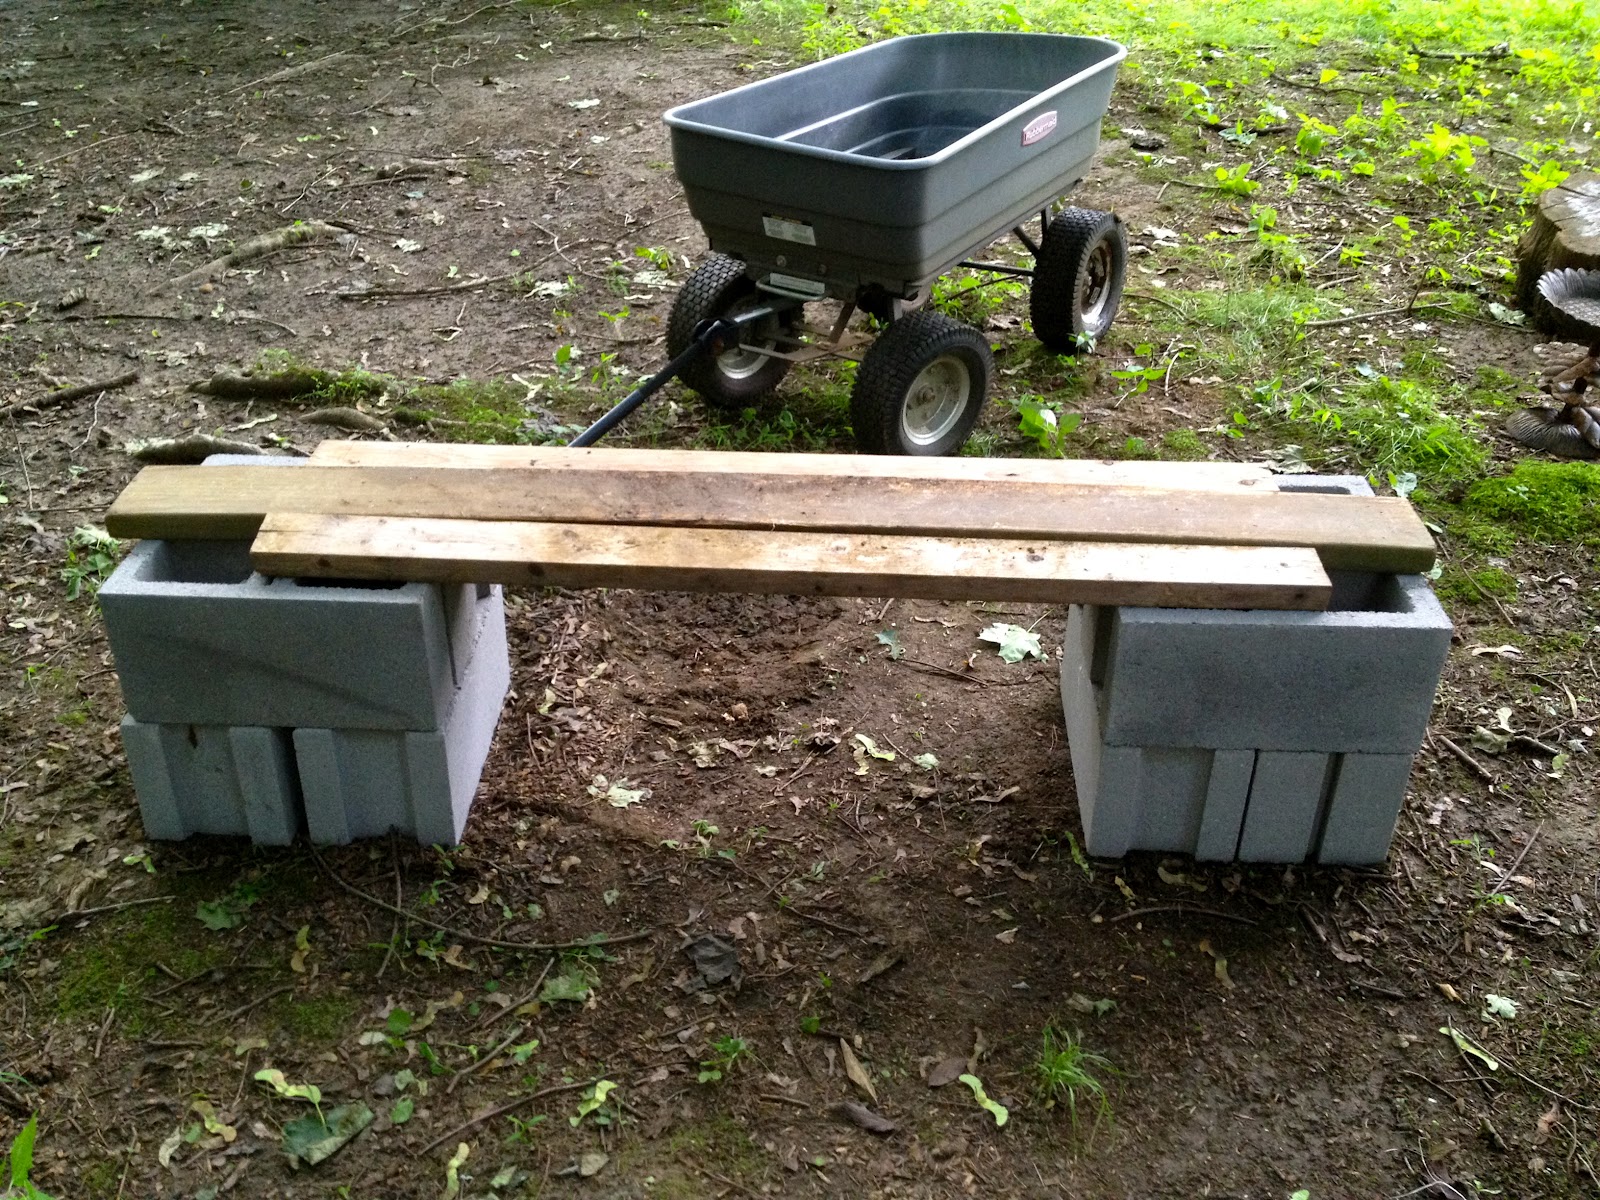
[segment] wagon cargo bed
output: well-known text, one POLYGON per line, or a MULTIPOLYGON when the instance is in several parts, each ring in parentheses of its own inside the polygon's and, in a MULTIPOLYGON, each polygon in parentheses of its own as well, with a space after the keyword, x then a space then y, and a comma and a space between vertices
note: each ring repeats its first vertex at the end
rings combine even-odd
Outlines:
POLYGON ((951 33, 898 38, 673 109, 664 117, 672 132, 674 163, 692 213, 705 229, 713 249, 743 260, 762 286, 800 296, 853 299, 862 286, 880 286, 891 296, 910 298, 940 274, 1069 190, 1082 178, 1097 148, 1099 129, 1124 48, 1109 40, 1049 34, 951 33))

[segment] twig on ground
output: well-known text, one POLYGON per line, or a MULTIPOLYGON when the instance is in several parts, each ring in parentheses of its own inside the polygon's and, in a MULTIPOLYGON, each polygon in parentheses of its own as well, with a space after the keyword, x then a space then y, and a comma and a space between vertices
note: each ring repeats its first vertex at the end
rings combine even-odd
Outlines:
POLYGON ((487 1030, 508 1014, 532 1002, 538 998, 543 983, 556 962, 556 957, 552 956, 547 961, 531 989, 522 999, 488 1015, 475 1028, 479 1030, 487 1030))
POLYGON ((333 62, 349 57, 350 51, 338 51, 311 62, 289 67, 271 74, 235 87, 222 94, 230 96, 245 90, 281 82, 307 74, 333 62))
POLYGON ((135 369, 108 379, 53 391, 36 400, 15 402, 0 408, 0 417, 6 417, 27 410, 42 410, 61 406, 103 392, 128 386, 137 381, 140 373, 135 369))
POLYGON ((1447 751, 1465 765, 1482 780, 1493 785, 1496 778, 1494 774, 1459 745, 1448 737, 1442 734, 1436 734, 1437 740, 1447 751))
POLYGON ((313 846, 310 854, 321 870, 341 889, 377 907, 475 944, 523 952, 543 953, 571 949, 620 944, 642 940, 651 936, 653 931, 647 930, 627 935, 582 939, 561 943, 526 943, 486 937, 452 926, 446 925, 407 911, 399 906, 393 905, 350 884, 332 870, 313 846))
POLYGON ((519 1023, 494 1049, 486 1053, 480 1058, 456 1072, 445 1089, 447 1095, 452 1093, 460 1081, 480 1069, 493 1060, 510 1046, 513 1041, 525 1032, 526 1026, 519 1023))
POLYGON ((296 223, 245 241, 228 254, 213 260, 183 275, 156 286, 152 291, 158 291, 164 288, 181 288, 189 284, 223 274, 228 270, 274 252, 321 238, 334 236, 340 231, 338 227, 323 221, 296 222, 296 223))
POLYGON ((1528 854, 1539 835, 1542 831, 1544 822, 1541 821, 1530 836, 1523 848, 1509 868, 1502 870, 1502 879, 1508 879, 1514 875, 1528 854))
POLYGON ((1178 905, 1157 905, 1128 911, 1106 918, 1108 924, 1130 919, 1149 914, 1171 912, 1208 916, 1253 926, 1259 924, 1256 920, 1240 915, 1213 909, 1194 906, 1178 905))
POLYGON ((779 910, 801 920, 808 921, 836 932, 870 941, 871 935, 866 931, 834 922, 818 915, 802 910, 790 905, 779 910))
POLYGON ((220 1019, 224 1022, 232 1021, 279 996, 293 991, 293 985, 283 985, 256 998, 225 1015, 220 1019))
POLYGON ((1448 306, 1431 302, 1360 313, 1354 313, 1339 317, 1305 322, 1302 328, 1326 328, 1383 317, 1401 315, 1408 315, 1420 310, 1437 309, 1447 309, 1448 306))
POLYGON ((169 902, 174 898, 170 896, 159 896, 131 900, 103 906, 64 912, 42 924, 46 926, 59 925, 79 918, 115 912, 142 905, 169 902))
MULTIPOLYGON (((401 938, 403 918, 396 913, 393 922, 391 936, 387 950, 376 977, 381 980, 394 956, 396 947, 401 938)), ((395 884, 395 907, 400 907, 403 900, 402 878, 397 844, 394 836, 391 832, 390 844, 395 884)))
POLYGON ((454 284, 405 289, 374 289, 366 291, 337 291, 328 293, 342 300, 372 300, 390 298, 421 297, 467 291, 510 280, 525 272, 520 271, 462 281, 454 284))
POLYGON ((438 1147, 456 1139, 461 1135, 478 1126, 549 1095, 591 1087, 599 1080, 595 1077, 587 1080, 550 1086, 524 1096, 474 1117, 458 1127, 439 1137, 415 1153, 414 1157, 420 1158, 438 1147))

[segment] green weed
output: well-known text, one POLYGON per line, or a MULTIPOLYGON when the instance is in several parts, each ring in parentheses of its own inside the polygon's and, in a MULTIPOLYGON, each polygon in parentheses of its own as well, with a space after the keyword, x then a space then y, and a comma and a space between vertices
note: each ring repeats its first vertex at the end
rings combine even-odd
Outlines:
POLYGON ((83 524, 73 530, 67 540, 66 564, 59 573, 66 584, 67 599, 76 600, 86 592, 92 597, 96 596, 101 585, 115 569, 121 552, 121 542, 98 527, 83 524))
POLYGON ((1105 1085, 1098 1076, 1114 1074, 1115 1070, 1105 1057, 1086 1050, 1078 1038, 1047 1025, 1043 1029, 1041 1050, 1035 1066, 1039 1092, 1048 1108, 1065 1107, 1075 1136, 1079 1131, 1080 1119, 1089 1119, 1091 1136, 1101 1124, 1110 1122, 1112 1115, 1110 1100, 1105 1085))
POLYGON ((717 1083, 732 1073, 740 1062, 750 1054, 749 1043, 743 1037, 725 1036, 712 1043, 712 1055, 701 1062, 697 1080, 700 1084, 717 1083))
POLYGON ((6 1175, 9 1185, 4 1195, 22 1200, 52 1200, 31 1182, 34 1145, 37 1133, 37 1114, 33 1114, 13 1140, 8 1151, 6 1175))

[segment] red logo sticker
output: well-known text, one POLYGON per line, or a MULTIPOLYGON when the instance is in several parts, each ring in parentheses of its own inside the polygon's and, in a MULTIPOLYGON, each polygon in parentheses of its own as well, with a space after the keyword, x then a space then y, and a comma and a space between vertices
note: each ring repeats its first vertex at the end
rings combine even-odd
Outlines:
POLYGON ((1058 114, 1054 109, 1040 115, 1028 123, 1023 129, 1021 143, 1024 147, 1032 145, 1042 140, 1056 129, 1058 122, 1058 114))

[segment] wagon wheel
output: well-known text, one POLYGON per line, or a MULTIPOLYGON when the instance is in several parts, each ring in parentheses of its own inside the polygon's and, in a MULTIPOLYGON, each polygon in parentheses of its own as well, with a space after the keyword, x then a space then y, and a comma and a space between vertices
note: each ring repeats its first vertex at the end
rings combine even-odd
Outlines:
POLYGON ((1123 293, 1128 255, 1126 233, 1116 214, 1071 207, 1060 212, 1047 226, 1036 258, 1030 305, 1034 333, 1045 346, 1058 354, 1077 351, 1082 334, 1098 340, 1110 329, 1123 293))
MULTIPOLYGON (((695 329, 705 320, 738 315, 762 303, 754 282, 748 277, 741 261, 715 254, 689 277, 675 300, 668 319, 667 346, 668 356, 675 357, 691 345, 695 329)), ((756 403, 772 391, 789 371, 790 362, 734 346, 714 357, 702 356, 681 373, 682 381, 714 407, 737 410, 756 403)), ((746 329, 744 340, 747 344, 775 350, 786 323, 785 316, 773 315, 746 329)))
POLYGON ((858 448, 864 453, 930 456, 954 453, 963 444, 980 415, 992 369, 992 358, 986 339, 973 328, 936 312, 913 312, 893 322, 866 353, 859 367, 851 399, 852 426, 858 448))

